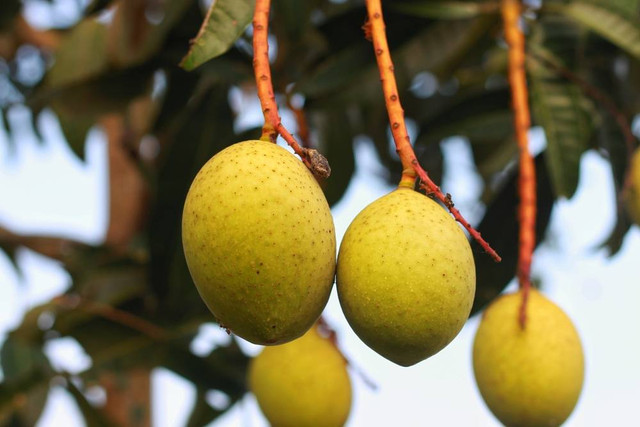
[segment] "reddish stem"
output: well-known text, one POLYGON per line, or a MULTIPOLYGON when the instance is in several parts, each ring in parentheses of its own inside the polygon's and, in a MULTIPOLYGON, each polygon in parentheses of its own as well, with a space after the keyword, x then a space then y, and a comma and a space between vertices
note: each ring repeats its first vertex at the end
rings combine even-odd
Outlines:
POLYGON ((315 150, 301 147, 290 132, 283 126, 275 99, 268 54, 269 49, 268 42, 268 36, 270 4, 270 0, 256 0, 253 23, 253 48, 254 54, 253 65, 257 88, 265 123, 262 131, 261 140, 275 142, 279 134, 287 142, 310 170, 318 177, 327 178, 330 173, 329 165, 325 158, 315 150))
POLYGON ((367 0, 366 4, 368 12, 368 21, 364 28, 366 37, 372 41, 377 62, 393 137, 403 168, 403 172, 399 186, 413 188, 417 174, 423 187, 428 193, 433 195, 446 206, 454 217, 470 234, 494 260, 499 262, 501 258, 471 225, 466 221, 455 207, 449 194, 445 195, 437 185, 431 180, 426 172, 420 165, 413 150, 407 130, 404 118, 404 111, 401 105, 394 73, 394 68, 388 45, 380 0, 367 0))
POLYGON ((133 314, 101 302, 93 301, 83 298, 78 295, 65 295, 54 297, 53 302, 67 309, 74 309, 97 315, 118 324, 128 327, 141 333, 155 340, 162 340, 166 338, 168 334, 164 329, 144 319, 133 314))
POLYGON ((527 132, 530 126, 530 115, 528 101, 528 94, 525 70, 525 41, 523 33, 518 24, 521 13, 521 3, 517 0, 502 0, 502 10, 505 38, 509 47, 508 54, 508 74, 512 97, 512 106, 514 113, 514 125, 519 151, 519 163, 520 167, 518 188, 520 197, 519 214, 520 231, 519 238, 519 252, 517 274, 523 297, 519 315, 520 327, 525 328, 526 318, 526 309, 529 291, 531 286, 530 272, 535 242, 536 198, 536 178, 534 161, 529 149, 527 132))

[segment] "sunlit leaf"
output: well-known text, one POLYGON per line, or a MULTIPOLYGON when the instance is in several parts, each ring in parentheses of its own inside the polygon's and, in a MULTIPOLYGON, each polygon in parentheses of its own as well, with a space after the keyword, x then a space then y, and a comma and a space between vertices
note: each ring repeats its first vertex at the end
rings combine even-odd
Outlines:
POLYGON ((216 0, 211 6, 197 36, 193 41, 188 53, 182 60, 181 65, 185 70, 192 70, 209 60, 226 52, 242 34, 251 21, 256 0, 216 0))

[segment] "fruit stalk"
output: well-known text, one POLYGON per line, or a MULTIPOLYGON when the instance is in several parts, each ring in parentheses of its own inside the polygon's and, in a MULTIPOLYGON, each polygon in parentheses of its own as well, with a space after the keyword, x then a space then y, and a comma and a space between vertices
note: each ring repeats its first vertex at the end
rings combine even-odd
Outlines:
POLYGON ((434 195, 438 200, 446 206, 455 218, 495 261, 499 262, 501 258, 481 236, 479 232, 471 226, 454 206, 449 194, 444 194, 441 190, 429 177, 427 173, 420 165, 411 144, 404 118, 404 111, 401 105, 396 82, 393 63, 391 58, 387 41, 381 4, 381 0, 367 0, 366 5, 368 13, 368 20, 364 28, 366 37, 372 41, 379 70, 384 97, 396 150, 401 160, 403 171, 399 186, 413 188, 417 174, 420 179, 422 187, 430 194, 434 195))
POLYGON ((330 174, 330 168, 325 158, 315 150, 301 147, 293 136, 282 124, 275 98, 273 87, 268 53, 269 49, 268 42, 268 27, 270 8, 270 0, 256 0, 253 22, 253 50, 254 54, 253 65, 258 95, 264 117, 264 124, 260 140, 275 142, 280 134, 317 178, 327 178, 330 174))
POLYGON ((520 287, 523 291, 519 319, 521 327, 525 328, 527 301, 531 284, 530 274, 532 258, 535 245, 536 197, 536 181, 534 161, 529 149, 527 132, 530 127, 530 113, 528 103, 528 94, 525 71, 525 42, 523 33, 518 24, 521 13, 521 6, 519 0, 503 0, 501 10, 504 26, 505 39, 508 45, 508 75, 512 98, 512 108, 514 112, 514 125, 519 151, 519 181, 518 186, 520 201, 518 212, 520 225, 519 240, 519 253, 517 271, 517 275, 520 287))

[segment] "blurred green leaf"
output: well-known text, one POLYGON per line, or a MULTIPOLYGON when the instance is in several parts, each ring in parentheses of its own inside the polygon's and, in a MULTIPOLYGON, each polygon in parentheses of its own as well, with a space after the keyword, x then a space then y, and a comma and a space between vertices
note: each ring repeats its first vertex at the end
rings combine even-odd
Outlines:
MULTIPOLYGON (((166 128, 161 137, 164 141, 174 141, 167 148, 158 170, 155 198, 149 221, 149 241, 151 257, 150 267, 151 281, 154 291, 160 299, 164 310, 175 316, 186 316, 193 312, 208 312, 191 280, 184 257, 181 240, 181 227, 182 209, 190 184, 197 173, 207 160, 223 148, 238 141, 233 129, 233 114, 228 103, 228 86, 214 81, 203 80, 195 90, 197 94, 173 119, 171 125, 166 128)), ((178 322, 181 317, 174 317, 178 322)))
POLYGON ((323 114, 316 114, 313 121, 315 129, 318 129, 319 149, 325 156, 329 162, 332 168, 331 176, 325 181, 322 184, 325 195, 330 206, 332 206, 340 200, 348 186, 355 170, 355 163, 353 147, 353 142, 354 134, 352 126, 347 115, 344 111, 328 111, 323 114))
POLYGON ((169 33, 180 20, 188 9, 193 4, 195 0, 174 0, 159 2, 150 2, 146 0, 116 0, 115 13, 108 27, 107 39, 109 63, 116 68, 130 67, 140 65, 154 56, 162 46, 169 33), (153 22, 159 18, 160 22, 153 22))
MULTIPOLYGON (((43 411, 48 397, 48 382, 39 380, 51 374, 52 370, 42 348, 39 343, 28 341, 11 333, 5 341, 0 352, 0 360, 4 377, 2 386, 13 390, 18 398, 12 398, 7 408, 0 404, 0 420, 7 417, 12 418, 21 425, 35 425, 43 411)), ((0 401, 5 401, 1 397, 0 401)))
POLYGON ((187 347, 169 347, 162 361, 161 365, 181 376, 190 380, 200 389, 209 390, 222 390, 233 399, 240 397, 247 391, 246 376, 249 360, 242 352, 234 341, 228 346, 218 347, 206 357, 197 356, 190 352, 187 347))
POLYGON ((126 108, 133 99, 149 91, 155 66, 151 62, 138 67, 121 70, 98 75, 94 78, 55 88, 51 88, 46 85, 38 89, 29 100, 30 105, 37 108, 51 103, 59 116, 73 117, 86 123, 102 114, 121 111, 126 108))
POLYGON ((558 77, 538 62, 531 61, 528 63, 530 72, 530 92, 534 122, 544 128, 547 144, 547 161, 555 193, 559 196, 571 198, 576 190, 579 178, 581 156, 588 149, 594 124, 598 119, 591 101, 576 84, 564 80, 558 77))
POLYGON ((85 16, 93 15, 98 13, 106 9, 114 0, 91 0, 85 8, 85 16))
MULTIPOLYGON (((611 172, 614 184, 616 199, 616 221, 609 235, 598 247, 601 248, 607 248, 609 252, 609 256, 613 256, 619 252, 622 247, 625 237, 633 224, 622 204, 621 195, 629 165, 629 152, 619 125, 609 114, 603 114, 604 119, 602 125, 598 130, 600 145, 606 152, 611 168, 611 172)), ((637 140, 631 142, 637 145, 637 140)))
POLYGON ((108 70, 107 39, 107 25, 93 18, 86 18, 76 25, 64 38, 56 53, 54 66, 47 72, 43 85, 50 90, 84 82, 101 74, 108 70))
MULTIPOLYGON (((271 25, 272 31, 285 33, 286 39, 292 41, 303 38, 310 25, 309 19, 312 8, 312 1, 286 0, 281 0, 273 3, 273 9, 274 23, 271 25)), ((280 43, 278 47, 280 50, 280 43)))
POLYGON ((22 6, 20 0, 3 0, 0 3, 0 32, 4 30, 12 23, 14 19, 20 11, 22 6))
POLYGON ((256 0, 216 0, 211 6, 197 36, 193 41, 188 53, 182 60, 181 65, 185 70, 192 70, 209 60, 226 52, 242 34, 251 21, 256 0))
POLYGON ((206 394, 207 390, 199 389, 196 395, 195 403, 192 409, 186 424, 187 427, 198 427, 208 425, 212 422, 224 412, 224 410, 219 410, 212 407, 209 404, 206 399, 206 394))
MULTIPOLYGON (((475 240, 471 240, 471 245, 476 267, 476 293, 472 310, 472 315, 477 313, 502 292, 507 285, 515 276, 518 257, 518 241, 519 227, 517 211, 519 200, 517 189, 517 168, 514 168, 509 180, 488 207, 482 220, 476 228, 490 244, 502 257, 502 261, 498 264, 488 255, 484 251, 475 240)), ((549 222, 554 201, 554 196, 545 166, 545 155, 537 155, 535 162, 536 170, 537 192, 536 246, 543 240, 549 222)))
POLYGON ((102 412, 89 403, 84 395, 73 382, 73 378, 67 378, 66 384, 66 388, 70 395, 72 396, 81 412, 87 427, 110 427, 115 425, 109 421, 102 412))
POLYGON ((371 47, 370 43, 362 42, 345 48, 333 55, 326 61, 316 68, 314 72, 305 76, 295 84, 294 91, 309 97, 317 97, 336 90, 346 85, 351 81, 358 78, 358 74, 353 71, 373 64, 373 60, 371 57, 371 47))
POLYGON ((640 58, 640 20, 637 14, 627 14, 622 11, 617 9, 615 4, 608 2, 600 1, 596 2, 582 1, 572 1, 558 9, 560 11, 611 42, 637 58, 640 58))
POLYGON ((416 16, 444 19, 455 19, 470 18, 482 14, 499 12, 499 6, 498 2, 490 1, 483 2, 471 1, 435 1, 427 0, 422 2, 398 3, 393 3, 390 7, 400 12, 416 16))
POLYGON ((32 371, 27 375, 23 376, 11 382, 4 382, 0 383, 0 424, 4 426, 34 426, 39 417, 46 402, 42 401, 43 395, 46 400, 48 393, 48 385, 50 376, 40 371, 32 371), (20 416, 25 414, 25 419, 20 416))
POLYGON ((17 247, 10 243, 0 241, 0 252, 4 253, 7 257, 17 273, 21 275, 21 270, 17 262, 16 255, 17 247))
POLYGON ((85 160, 85 143, 88 132, 94 126, 95 122, 94 118, 81 115, 68 115, 68 109, 63 108, 56 109, 56 107, 59 103, 55 101, 50 105, 55 113, 67 143, 72 152, 76 155, 77 158, 83 161, 85 160))

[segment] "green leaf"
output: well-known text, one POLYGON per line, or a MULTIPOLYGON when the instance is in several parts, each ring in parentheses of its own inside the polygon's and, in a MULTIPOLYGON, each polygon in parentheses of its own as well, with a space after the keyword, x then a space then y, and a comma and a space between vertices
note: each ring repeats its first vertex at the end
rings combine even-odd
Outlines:
POLYGON ((189 307, 192 312, 207 313, 208 311, 191 280, 184 256, 181 239, 181 227, 182 209, 190 184, 201 167, 217 152, 227 146, 239 141, 233 130, 234 117, 228 103, 228 85, 201 81, 191 99, 182 97, 170 88, 172 84, 181 85, 180 80, 191 73, 180 72, 169 83, 169 92, 176 102, 188 101, 182 110, 172 118, 170 125, 162 129, 160 136, 161 141, 180 141, 170 145, 164 155, 164 162, 159 166, 156 198, 151 210, 149 224, 149 241, 151 257, 150 268, 153 290, 160 299, 163 309, 168 315, 185 316, 190 314, 184 308, 189 307))
POLYGON ((165 40, 172 29, 177 24, 194 2, 194 0, 178 0, 158 2, 151 6, 147 0, 116 0, 117 6, 108 28, 108 50, 110 64, 118 68, 137 66, 154 57, 162 47, 165 40), (159 23, 152 23, 148 17, 151 8, 153 8, 153 13, 163 17, 159 23))
POLYGON ((547 144, 547 162, 555 193, 559 196, 571 198, 576 190, 579 178, 581 156, 588 149, 594 123, 598 119, 591 101, 576 84, 558 78, 538 62, 530 60, 530 89, 532 108, 535 122, 544 128, 547 144))
POLYGON ((180 64, 183 68, 190 71, 209 60, 225 53, 242 34, 251 21, 255 5, 255 0, 216 0, 211 6, 197 36, 193 41, 189 51, 180 64))
POLYGON ((0 383, 0 425, 7 426, 34 426, 41 413, 43 408, 46 403, 41 400, 46 399, 48 395, 48 386, 51 376, 40 371, 32 371, 27 375, 23 376, 13 381, 0 383), (22 418, 20 414, 24 414, 27 418, 22 418))
POLYGON ((312 6, 311 1, 289 0, 281 0, 273 2, 274 14, 274 24, 270 27, 277 32, 282 30, 286 33, 287 39, 293 41, 300 40, 305 34, 310 25, 309 18, 312 6))
POLYGON ((156 69, 153 63, 146 63, 140 66, 96 75, 86 80, 74 82, 53 88, 47 85, 40 87, 28 100, 28 105, 38 108, 48 105, 52 105, 56 113, 61 116, 69 117, 69 120, 77 120, 83 123, 75 123, 74 126, 80 127, 85 126, 102 114, 123 111, 135 97, 147 93, 150 89, 153 73, 156 69))
POLYGON ((415 16, 426 17, 440 19, 458 19, 475 17, 481 14, 494 13, 499 13, 499 3, 490 1, 484 2, 454 1, 431 1, 427 0, 417 3, 394 3, 390 5, 390 8, 400 12, 415 16))
POLYGON ((7 257, 17 273, 21 275, 21 269, 17 263, 16 254, 17 249, 16 245, 9 243, 0 241, 0 252, 3 252, 7 257))
POLYGON ((188 419, 186 426, 189 427, 199 427, 208 425, 225 412, 217 409, 210 406, 206 399, 206 394, 207 390, 199 389, 196 396, 196 400, 188 419))
POLYGON ((249 359, 239 348, 234 339, 229 346, 218 347, 206 357, 199 357, 190 352, 188 348, 184 347, 170 346, 163 359, 161 365, 181 376, 190 380, 197 388, 207 390, 222 390, 233 399, 241 396, 247 392, 246 375, 249 359))
POLYGON ((89 4, 86 7, 84 11, 85 16, 94 15, 102 11, 108 7, 114 0, 91 0, 89 4))
POLYGON ((67 378, 66 388, 69 393, 74 399, 83 416, 86 427, 108 427, 115 425, 109 421, 104 414, 87 401, 87 400, 83 393, 76 387, 71 378, 67 378))
POLYGON ((373 65, 372 51, 371 44, 363 41, 349 46, 334 54, 326 61, 322 63, 311 73, 305 75, 296 83, 294 91, 303 94, 308 97, 317 97, 337 90, 355 80, 360 78, 359 73, 355 71, 373 65))
POLYGON ((20 11, 21 7, 21 0, 3 0, 0 3, 0 32, 8 27, 13 21, 20 11))
POLYGON ((54 65, 45 76, 44 85, 49 89, 54 89, 85 81, 104 73, 108 68, 107 43, 107 26, 93 18, 85 18, 66 35, 56 52, 54 65))
POLYGON ((623 206, 621 193, 624 186, 625 179, 628 172, 629 160, 629 156, 628 149, 619 125, 609 113, 605 113, 603 122, 598 131, 599 146, 606 150, 607 158, 611 166, 611 172, 615 188, 616 200, 616 221, 614 226, 609 235, 597 248, 607 248, 610 256, 617 254, 622 247, 625 238, 633 223, 623 206))
MULTIPOLYGON (((472 310, 472 315, 477 313, 502 292, 515 275, 518 257, 518 243, 519 225, 517 213, 517 208, 519 201, 517 190, 518 177, 514 170, 507 182, 487 208, 484 216, 477 229, 503 259, 498 264, 488 255, 484 251, 475 240, 471 240, 471 245, 476 267, 476 293, 472 310)), ((537 205, 536 228, 536 246, 542 241, 550 219, 554 201, 554 197, 545 166, 545 154, 536 157, 537 205)))
POLYGON ((559 8, 558 10, 595 32, 609 41, 637 58, 640 58, 640 21, 637 14, 626 14, 622 11, 617 10, 614 5, 604 2, 595 3, 583 1, 573 1, 559 8))
MULTIPOLYGON (((21 390, 23 398, 17 402, 13 399, 13 407, 10 402, 8 407, 0 409, 0 420, 8 415, 18 419, 24 425, 35 425, 43 411, 48 397, 48 383, 46 379, 53 372, 40 344, 28 341, 11 333, 1 347, 0 358, 4 377, 3 386, 21 390)), ((0 402, 0 408, 4 405, 0 402)))
POLYGON ((88 118, 81 115, 71 115, 67 114, 69 109, 62 108, 56 109, 57 102, 54 99, 51 106, 58 119, 62 131, 68 145, 77 158, 84 162, 85 158, 85 144, 87 135, 89 131, 96 122, 90 117, 88 118))

